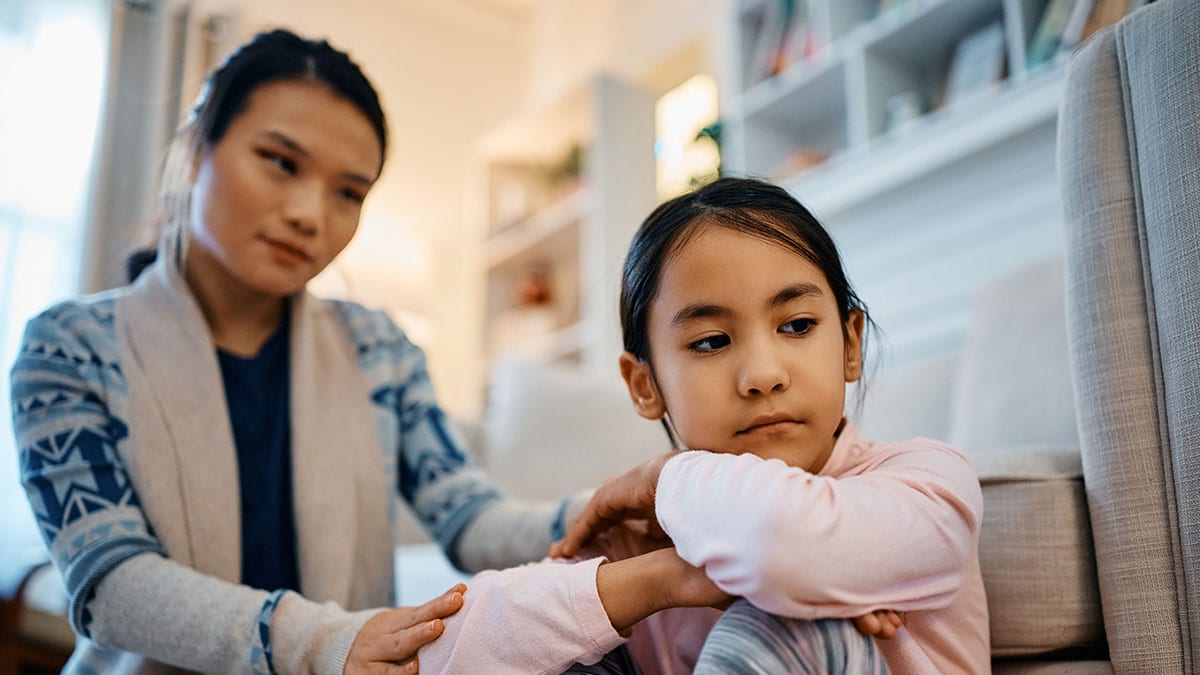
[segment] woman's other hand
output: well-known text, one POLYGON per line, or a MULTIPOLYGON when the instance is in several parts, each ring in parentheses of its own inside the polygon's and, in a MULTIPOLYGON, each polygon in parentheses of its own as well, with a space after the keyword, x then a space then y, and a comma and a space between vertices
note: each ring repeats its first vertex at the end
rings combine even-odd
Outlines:
POLYGON ((567 530, 563 538, 551 546, 550 557, 569 558, 578 554, 581 548, 601 533, 628 520, 645 520, 649 525, 653 536, 660 532, 655 513, 655 496, 658 480, 664 465, 674 453, 665 453, 640 464, 620 475, 605 480, 597 490, 583 510, 567 530))
POLYGON ((344 675, 411 675, 419 672, 418 649, 441 635, 445 628, 442 619, 456 613, 463 605, 463 595, 466 591, 466 585, 460 583, 442 595, 420 606, 396 608, 379 612, 364 624, 356 636, 349 653, 343 671, 344 675))
POLYGON ((892 610, 877 610, 853 619, 854 626, 861 634, 879 639, 890 639, 894 637, 902 624, 902 620, 899 614, 892 610))

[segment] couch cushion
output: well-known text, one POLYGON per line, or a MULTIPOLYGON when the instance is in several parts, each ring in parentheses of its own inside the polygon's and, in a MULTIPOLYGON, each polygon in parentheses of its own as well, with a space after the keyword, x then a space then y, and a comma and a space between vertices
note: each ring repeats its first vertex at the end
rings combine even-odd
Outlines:
POLYGON ((1005 453, 991 453, 987 463, 977 467, 983 488, 984 513, 979 546, 981 567, 989 604, 992 653, 998 656, 1040 654, 1069 648, 1103 654, 1105 639, 1086 499, 1082 482, 1078 449, 1033 446, 1005 453))
POLYGON ((590 375, 586 371, 533 365, 515 360, 504 360, 495 365, 483 422, 483 456, 490 475, 515 495, 524 498, 558 499, 571 492, 596 486, 604 477, 623 472, 648 457, 672 449, 661 425, 638 417, 617 371, 590 375))
POLYGON ((858 386, 850 386, 847 391, 847 414, 867 437, 881 441, 897 441, 919 436, 940 439, 948 438, 950 418, 952 385, 959 358, 959 352, 952 352, 890 368, 867 380, 861 411, 857 409, 858 386))
POLYGON ((974 299, 972 319, 956 382, 949 443, 975 460, 983 454, 1033 444, 1079 445, 1067 347, 1063 260, 1052 259, 1030 265, 983 288, 974 299))

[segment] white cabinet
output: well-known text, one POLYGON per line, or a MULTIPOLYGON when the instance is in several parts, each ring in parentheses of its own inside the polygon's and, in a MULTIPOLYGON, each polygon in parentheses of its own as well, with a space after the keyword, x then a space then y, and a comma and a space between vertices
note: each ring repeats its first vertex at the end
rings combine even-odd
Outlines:
POLYGON ((481 269, 483 322, 479 345, 480 365, 486 368, 498 357, 513 356, 540 362, 567 362, 614 371, 621 346, 617 308, 621 266, 634 230, 655 205, 654 128, 654 97, 649 93, 601 74, 561 100, 518 117, 489 133, 479 144, 475 182, 470 191, 476 197, 478 231, 483 249, 481 269))

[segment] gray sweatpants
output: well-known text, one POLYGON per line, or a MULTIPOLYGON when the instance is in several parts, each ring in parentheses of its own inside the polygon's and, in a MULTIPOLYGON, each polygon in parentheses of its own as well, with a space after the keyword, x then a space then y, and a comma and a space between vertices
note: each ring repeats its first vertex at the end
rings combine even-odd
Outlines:
MULTIPOLYGON (((828 619, 812 621, 784 618, 765 613, 743 599, 734 603, 716 623, 705 642, 693 675, 792 675, 849 673, 858 674, 885 674, 890 672, 873 638, 860 634, 849 620, 828 619)), ((641 671, 623 647, 608 654, 599 662, 591 666, 575 665, 563 675, 640 675, 641 671)))

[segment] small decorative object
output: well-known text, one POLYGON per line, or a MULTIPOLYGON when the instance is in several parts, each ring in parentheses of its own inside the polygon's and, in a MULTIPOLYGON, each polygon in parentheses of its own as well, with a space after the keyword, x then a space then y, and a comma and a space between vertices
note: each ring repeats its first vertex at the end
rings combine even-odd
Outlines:
POLYGON ((910 129, 925 111, 922 95, 915 91, 905 91, 890 97, 886 103, 885 129, 887 133, 898 134, 910 129))
POLYGON ((955 48, 948 74, 945 91, 945 102, 951 104, 1002 81, 1005 73, 1005 45, 1003 23, 998 20, 964 37, 955 48))
POLYGON ((542 261, 530 265, 526 270, 524 275, 514 285, 512 298, 514 306, 520 308, 542 306, 550 303, 552 299, 551 287, 548 275, 548 265, 542 261))

